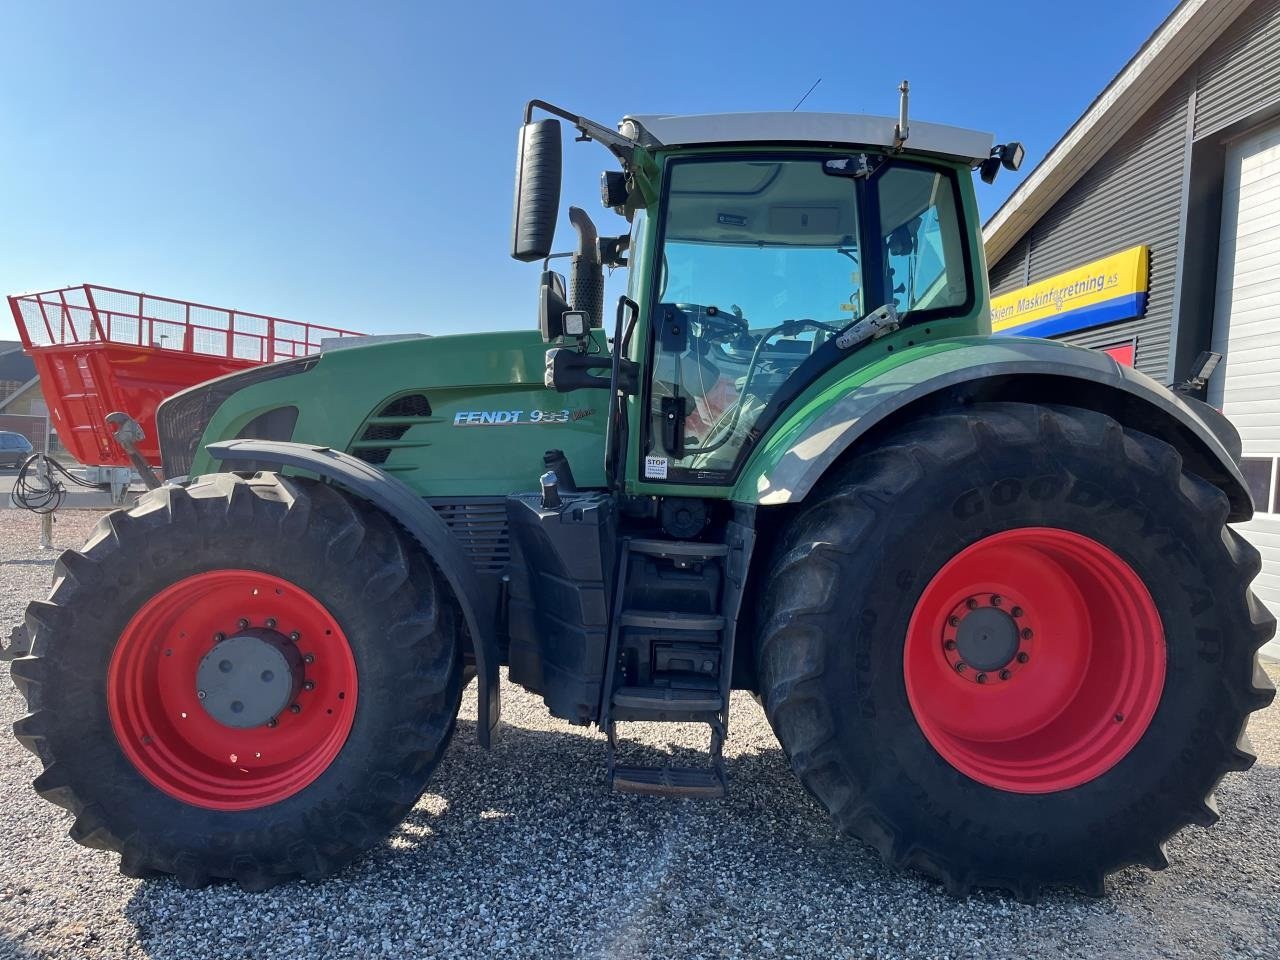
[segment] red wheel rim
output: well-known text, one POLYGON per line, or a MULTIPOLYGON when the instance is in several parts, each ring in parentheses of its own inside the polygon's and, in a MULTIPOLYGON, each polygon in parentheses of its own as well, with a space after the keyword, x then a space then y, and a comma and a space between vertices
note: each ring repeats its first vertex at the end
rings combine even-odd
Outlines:
POLYGON ((114 732, 126 757, 150 783, 169 795, 190 805, 219 810, 243 810, 266 806, 296 794, 320 776, 341 750, 354 721, 357 690, 355 662, 348 641, 335 619, 314 596, 287 580, 251 570, 227 569, 199 574, 176 582, 147 601, 128 623, 116 644, 108 672, 108 709, 114 732), (279 634, 280 644, 292 644, 299 671, 294 702, 267 723, 247 728, 222 724, 203 706, 196 676, 202 662, 220 641, 246 628, 279 634))
POLYGON ((955 555, 925 587, 908 627, 904 656, 906 691, 914 716, 929 742, 955 769, 986 785, 1017 793, 1043 793, 1064 790, 1089 782, 1112 768, 1137 745, 1155 713, 1164 685, 1166 657, 1163 629, 1154 601, 1138 574, 1114 552, 1091 538, 1057 528, 1027 527, 988 536, 955 555))

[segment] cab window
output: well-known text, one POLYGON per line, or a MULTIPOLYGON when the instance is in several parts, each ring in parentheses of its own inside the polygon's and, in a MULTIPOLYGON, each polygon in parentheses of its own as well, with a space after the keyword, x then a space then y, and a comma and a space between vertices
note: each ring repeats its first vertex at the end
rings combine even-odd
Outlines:
POLYGON ((673 160, 666 190, 661 242, 653 269, 656 296, 651 321, 652 369, 641 479, 709 483, 727 483, 770 402, 798 371, 805 382, 813 378, 815 367, 839 361, 832 340, 843 328, 885 303, 895 302, 904 319, 963 310, 971 300, 953 173, 886 160, 869 178, 832 174, 822 157, 781 157, 771 160, 673 160))

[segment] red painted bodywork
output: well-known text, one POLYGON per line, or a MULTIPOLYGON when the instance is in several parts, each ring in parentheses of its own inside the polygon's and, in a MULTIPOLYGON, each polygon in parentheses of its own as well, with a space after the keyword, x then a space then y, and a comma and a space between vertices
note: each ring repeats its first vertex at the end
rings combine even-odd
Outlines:
POLYGON ((357 334, 351 331, 96 285, 83 285, 7 298, 25 349, 34 360, 52 422, 64 447, 82 464, 128 466, 128 457, 114 440, 104 418, 113 411, 123 411, 138 421, 146 435, 138 449, 151 464, 160 462, 154 415, 160 401, 193 385, 256 365, 317 352, 322 338, 357 334))

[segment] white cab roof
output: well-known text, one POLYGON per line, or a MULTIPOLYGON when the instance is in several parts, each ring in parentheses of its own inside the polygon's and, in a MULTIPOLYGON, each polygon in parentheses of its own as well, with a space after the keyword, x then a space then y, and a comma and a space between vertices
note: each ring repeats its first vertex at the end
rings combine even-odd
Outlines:
MULTIPOLYGON (((888 117, 808 112, 759 112, 683 116, 661 115, 626 116, 619 126, 620 132, 632 139, 654 146, 683 146, 746 143, 793 143, 893 147, 896 119, 888 117)), ((991 134, 945 125, 909 120, 909 137, 903 147, 905 151, 929 153, 975 163, 988 158, 994 141, 991 134)))

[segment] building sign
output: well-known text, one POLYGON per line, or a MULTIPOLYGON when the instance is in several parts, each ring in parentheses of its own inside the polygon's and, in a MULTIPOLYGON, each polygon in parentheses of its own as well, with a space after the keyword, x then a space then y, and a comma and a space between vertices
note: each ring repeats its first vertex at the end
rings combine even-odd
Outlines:
POLYGON ((1047 337, 1140 316, 1145 312, 1147 301, 1149 252, 1145 244, 1112 255, 992 299, 992 333, 1047 337))

